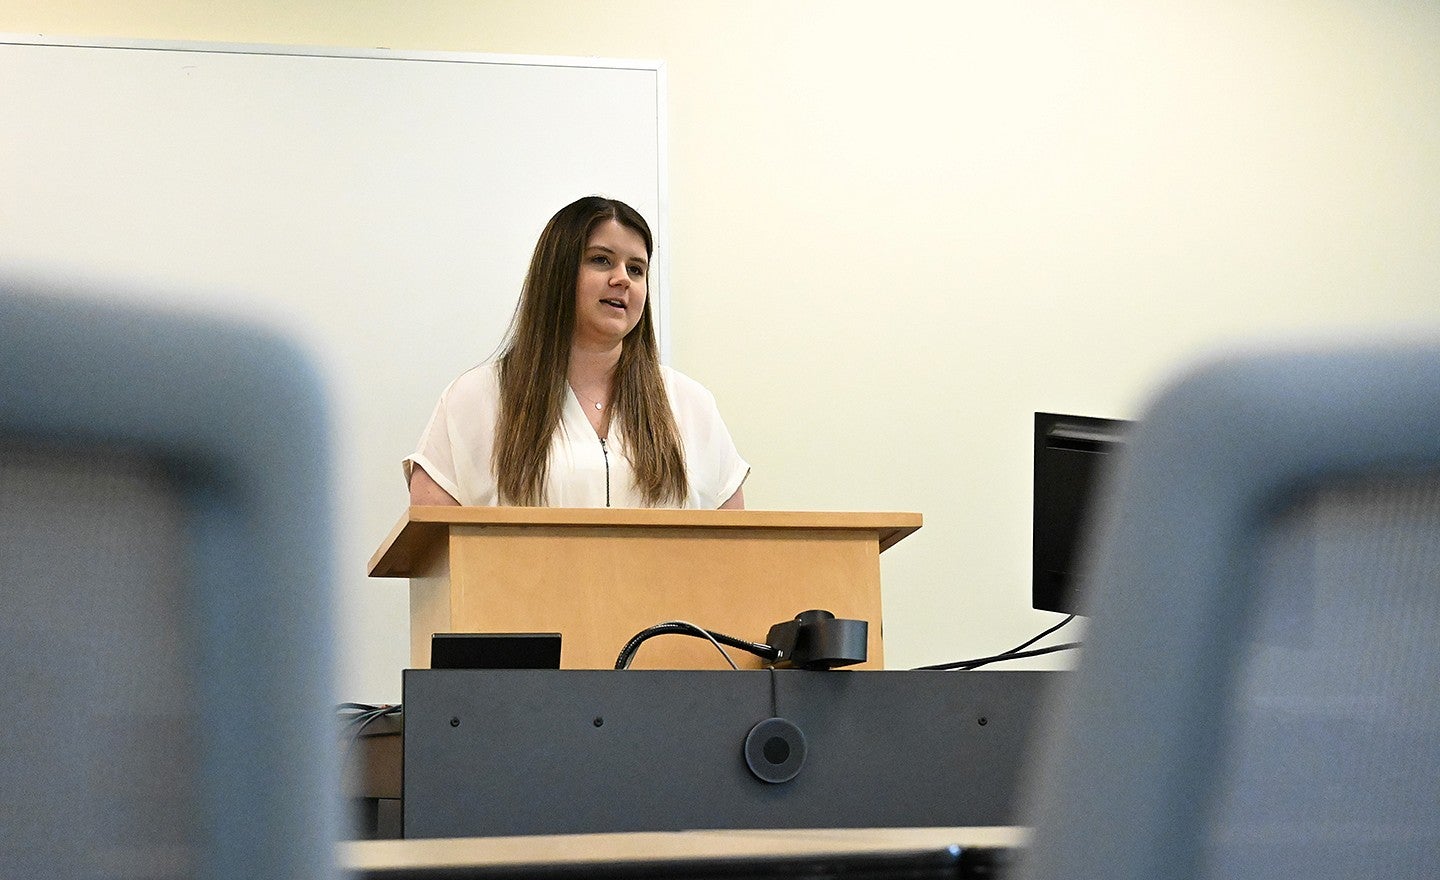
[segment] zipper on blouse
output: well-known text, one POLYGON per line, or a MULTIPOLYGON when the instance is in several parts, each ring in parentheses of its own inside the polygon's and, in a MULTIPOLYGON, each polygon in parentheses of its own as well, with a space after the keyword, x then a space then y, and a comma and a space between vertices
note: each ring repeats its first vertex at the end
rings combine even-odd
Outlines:
POLYGON ((602 451, 602 456, 604 460, 605 472, 605 485, 606 501, 605 505, 608 509, 611 505, 610 492, 610 472, 608 460, 608 449, 605 438, 599 438, 602 451))

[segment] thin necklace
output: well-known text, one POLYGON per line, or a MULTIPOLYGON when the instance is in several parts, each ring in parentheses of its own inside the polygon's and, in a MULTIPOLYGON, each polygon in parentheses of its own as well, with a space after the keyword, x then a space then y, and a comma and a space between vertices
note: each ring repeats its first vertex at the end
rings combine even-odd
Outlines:
POLYGON ((594 409, 598 411, 603 410, 604 406, 602 403, 590 397, 582 392, 576 387, 572 386, 578 395, 593 404, 594 409))

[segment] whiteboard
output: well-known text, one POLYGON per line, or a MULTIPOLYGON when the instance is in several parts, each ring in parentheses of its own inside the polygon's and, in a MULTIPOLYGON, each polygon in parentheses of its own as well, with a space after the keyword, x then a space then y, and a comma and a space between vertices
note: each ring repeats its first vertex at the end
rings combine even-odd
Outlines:
POLYGON ((331 382, 336 411, 343 690, 347 699, 395 699, 409 651, 405 581, 367 581, 364 565, 407 503, 399 460, 411 451, 443 386, 494 352, 509 322, 533 245, 546 220, 565 203, 595 192, 628 201, 650 221, 657 239, 650 293, 664 357, 669 353, 663 64, 655 62, 158 42, 104 44, 0 35, 0 266, 7 274, 73 283, 96 294, 241 315, 281 327, 315 351, 331 382))

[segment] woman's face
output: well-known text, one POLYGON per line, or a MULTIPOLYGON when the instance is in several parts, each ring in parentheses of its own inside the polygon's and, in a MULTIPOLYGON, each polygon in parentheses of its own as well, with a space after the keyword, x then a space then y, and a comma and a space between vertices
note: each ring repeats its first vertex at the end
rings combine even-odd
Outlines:
POLYGON ((644 240, 638 232, 609 219, 594 229, 582 255, 576 286, 576 313, 574 343, 592 346, 615 346, 638 324, 643 312, 647 290, 648 261, 644 240))

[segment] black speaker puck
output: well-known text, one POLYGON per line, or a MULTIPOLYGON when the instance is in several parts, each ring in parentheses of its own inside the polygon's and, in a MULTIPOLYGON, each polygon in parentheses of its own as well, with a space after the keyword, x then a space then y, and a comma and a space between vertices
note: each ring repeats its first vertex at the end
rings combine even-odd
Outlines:
POLYGON ((802 731, 790 721, 777 717, 772 717, 764 720, 755 725, 746 736, 744 747, 745 760, 752 773, 761 780, 770 783, 782 783, 791 780, 798 774, 804 763, 806 755, 806 740, 802 731))

